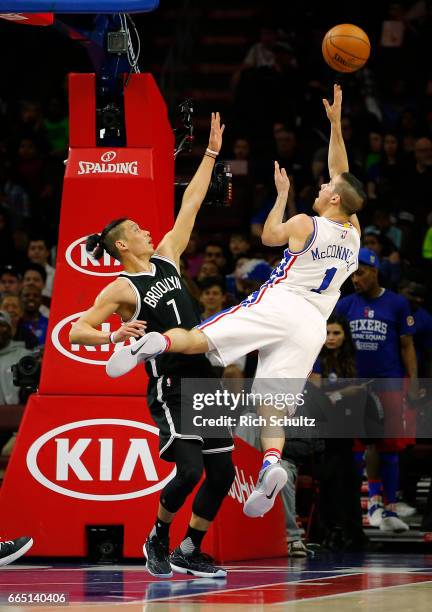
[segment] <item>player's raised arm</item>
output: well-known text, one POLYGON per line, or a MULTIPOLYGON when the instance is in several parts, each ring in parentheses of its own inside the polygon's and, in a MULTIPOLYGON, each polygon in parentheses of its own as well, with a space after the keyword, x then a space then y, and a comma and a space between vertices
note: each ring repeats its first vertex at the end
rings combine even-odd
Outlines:
POLYGON ((208 190, 216 158, 222 146, 222 137, 225 126, 220 124, 220 117, 219 113, 212 113, 211 120, 211 128, 208 146, 198 169, 183 195, 182 204, 175 223, 171 231, 166 234, 157 249, 157 253, 164 255, 178 262, 179 258, 187 246, 195 221, 196 217, 208 190))
MULTIPOLYGON (((331 126, 331 130, 328 154, 328 167, 330 178, 332 179, 341 174, 349 171, 349 164, 345 145, 342 134, 341 121, 342 95, 342 90, 340 86, 336 84, 334 86, 334 95, 333 104, 330 104, 328 100, 323 99, 323 103, 331 126)), ((351 222, 360 234, 360 226, 356 213, 349 218, 351 222)))
POLYGON ((328 100, 323 99, 325 110, 331 125, 331 130, 328 157, 328 164, 329 174, 331 179, 338 175, 349 171, 348 159, 342 134, 341 123, 342 91, 341 86, 334 84, 334 95, 333 104, 330 104, 328 100))
POLYGON ((288 197, 290 186, 290 182, 287 174, 284 168, 280 169, 278 162, 275 161, 275 171, 274 176, 277 193, 276 201, 265 222, 261 238, 264 245, 269 246, 282 246, 287 244, 291 237, 303 244, 307 237, 313 229, 313 222, 307 215, 303 214, 296 215, 284 223, 283 219, 288 197))

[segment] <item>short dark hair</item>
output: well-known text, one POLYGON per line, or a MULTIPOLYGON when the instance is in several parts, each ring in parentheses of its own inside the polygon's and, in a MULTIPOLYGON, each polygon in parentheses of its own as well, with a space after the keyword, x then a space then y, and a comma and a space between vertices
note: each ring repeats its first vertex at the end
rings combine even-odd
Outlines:
POLYGON ((107 224, 100 234, 95 234, 88 236, 86 243, 86 250, 92 253, 92 255, 95 259, 99 259, 103 256, 104 249, 114 258, 120 261, 120 254, 115 244, 116 241, 123 236, 123 229, 121 226, 124 222, 128 220, 128 217, 124 217, 114 220, 107 224))
POLYGON ((222 293, 226 293, 226 287, 224 279, 222 276, 213 276, 211 277, 207 277, 198 282, 198 285, 201 291, 201 292, 211 288, 212 287, 216 286, 221 289, 222 293))
POLYGON ((47 275, 45 268, 41 264, 35 263, 29 263, 29 264, 25 266, 23 277, 27 271, 35 271, 39 273, 45 283, 46 283, 47 275))
POLYGON ((351 215, 361 210, 367 197, 362 184, 355 176, 348 172, 345 172, 340 175, 342 181, 336 183, 334 191, 340 196, 341 203, 340 205, 344 212, 351 215))
POLYGON ((49 250, 49 244, 48 240, 45 235, 39 234, 31 234, 29 238, 29 244, 32 242, 38 242, 40 241, 44 243, 46 248, 49 250))

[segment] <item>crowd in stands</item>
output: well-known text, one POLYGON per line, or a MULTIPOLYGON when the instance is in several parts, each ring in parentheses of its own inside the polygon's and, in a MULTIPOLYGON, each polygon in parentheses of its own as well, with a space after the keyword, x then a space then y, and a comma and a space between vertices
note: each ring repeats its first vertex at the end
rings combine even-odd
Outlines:
MULTIPOLYGON (((201 307, 203 319, 239 302, 265 282, 283 253, 263 246, 260 240, 263 224, 274 202, 273 159, 286 169, 292 184, 285 218, 301 212, 309 213, 318 189, 327 179, 327 154, 329 133, 321 98, 330 96, 329 75, 320 58, 306 59, 304 39, 289 24, 261 27, 258 40, 245 53, 244 61, 232 75, 232 101, 227 119, 229 127, 221 157, 230 161, 233 178, 233 203, 231 208, 204 208, 182 259, 182 278, 201 307)), ((357 373, 372 378, 387 375, 403 378, 407 373, 400 336, 413 336, 419 375, 429 377, 432 371, 432 308, 432 75, 429 63, 411 62, 414 52, 430 58, 432 10, 412 11, 418 3, 411 3, 407 11, 402 4, 392 3, 386 22, 400 23, 403 34, 400 44, 392 47, 381 41, 374 61, 362 71, 343 80, 343 131, 352 173, 362 180, 368 193, 368 203, 360 216, 365 266, 378 271, 374 282, 393 296, 403 315, 394 325, 394 349, 398 354, 398 367, 390 374, 377 370, 357 373), (403 326, 403 317, 412 321, 412 326, 403 326)), ((10 368, 20 357, 45 345, 50 303, 55 282, 56 247, 61 198, 61 187, 68 142, 67 104, 59 92, 45 98, 27 90, 21 99, 3 97, 0 109, 0 405, 19 403, 18 391, 10 382, 10 368)), ((327 546, 338 548, 362 545, 359 487, 360 475, 352 438, 317 450, 327 546), (346 489, 345 502, 334 508, 335 486, 346 489), (339 473, 337 484, 331 475, 339 473), (345 472, 337 471, 343 463, 345 472)), ((328 340, 314 370, 315 380, 321 379, 330 404, 335 403, 334 389, 327 390, 332 378, 356 377, 356 340, 351 338, 350 313, 346 301, 329 327, 328 340), (342 344, 335 347, 334 331, 343 333, 342 344), (348 354, 339 348, 347 342, 348 354), (339 363, 338 357, 350 357, 339 363)), ((399 486, 390 451, 383 450, 377 471, 369 480, 371 517, 378 508, 381 520, 395 517, 399 486)), ((253 376, 254 355, 228 367, 222 375, 239 378, 253 376)), ((297 472, 307 461, 291 454, 288 447, 284 458, 290 470, 293 491, 297 472)), ((294 496, 289 493, 287 526, 295 519, 294 496)), ((350 280, 343 288, 344 301, 355 291, 350 280)), ((397 456, 415 443, 415 431, 410 441, 396 449, 397 456)), ((296 531, 293 550, 306 555, 296 531)), ((375 451, 369 447, 369 470, 375 451)), ((423 526, 432 527, 432 512, 423 526)))

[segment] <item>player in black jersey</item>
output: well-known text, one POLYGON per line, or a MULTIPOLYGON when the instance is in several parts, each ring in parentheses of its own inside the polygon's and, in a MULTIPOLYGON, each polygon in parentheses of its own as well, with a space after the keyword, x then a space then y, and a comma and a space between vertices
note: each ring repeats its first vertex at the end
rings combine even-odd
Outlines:
MULTIPOLYGON (((155 576, 170 577, 173 570, 203 577, 225 577, 225 569, 216 567, 211 559, 200 551, 201 542, 230 488, 234 478, 232 458, 233 441, 229 429, 223 439, 203 439, 198 432, 192 435, 182 432, 180 391, 181 377, 214 378, 214 373, 205 355, 192 355, 163 354, 146 364, 149 381, 147 398, 150 411, 160 431, 160 455, 164 460, 176 462, 177 473, 162 491, 155 525, 144 545, 148 571, 155 576), (169 556, 169 529, 174 516, 201 478, 204 469, 205 478, 194 499, 192 508, 193 512, 186 535, 180 546, 169 556)), ((209 144, 198 170, 183 195, 182 205, 174 225, 155 250, 149 233, 130 218, 117 219, 106 226, 100 235, 96 234, 88 237, 87 248, 99 259, 105 250, 123 264, 124 271, 98 295, 93 306, 73 325, 70 335, 71 343, 94 345, 125 341, 128 337, 139 338, 147 331, 164 331, 169 327, 180 326, 190 329, 200 323, 199 311, 182 282, 179 272, 179 259, 188 243, 197 214, 208 190, 215 161, 222 144, 223 126, 217 113, 212 115, 209 144), (111 334, 99 330, 101 325, 113 312, 121 316, 122 326, 111 334)))

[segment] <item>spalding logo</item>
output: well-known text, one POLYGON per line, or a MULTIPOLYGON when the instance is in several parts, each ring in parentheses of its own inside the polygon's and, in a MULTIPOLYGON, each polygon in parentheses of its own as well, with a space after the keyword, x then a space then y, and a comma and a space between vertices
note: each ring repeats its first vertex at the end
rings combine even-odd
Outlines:
POLYGON ((74 269, 82 273, 95 276, 117 276, 121 270, 121 266, 120 262, 112 258, 105 250, 101 260, 97 260, 92 257, 91 253, 87 252, 86 247, 86 243, 87 235, 76 240, 67 247, 65 254, 66 261, 74 269), (117 267, 117 271, 112 270, 117 267))
POLYGON ((29 448, 26 459, 28 469, 34 478, 42 485, 59 494, 80 499, 99 501, 115 501, 132 499, 150 495, 163 488, 173 476, 176 469, 161 462, 156 466, 152 456, 151 449, 157 454, 158 442, 158 429, 153 426, 132 420, 107 418, 83 420, 65 424, 41 435, 29 448))
POLYGON ((117 154, 116 153, 115 151, 108 151, 101 155, 101 161, 105 162, 109 162, 115 159, 117 154))
MULTIPOLYGON (((92 346, 73 344, 69 343, 69 333, 71 328, 71 324, 77 320, 85 311, 68 316, 57 323, 52 332, 51 339, 56 349, 65 356, 73 360, 93 365, 100 365, 105 366, 112 353, 121 349, 125 344, 125 342, 120 342, 113 345, 109 343, 96 346, 92 346)), ((101 324, 101 330, 105 332, 112 332, 110 322, 106 322, 101 324)), ((129 343, 136 342, 135 338, 130 338, 129 343)))
POLYGON ((122 174, 138 176, 138 160, 114 163, 109 163, 116 158, 117 154, 115 151, 109 151, 101 154, 101 162, 85 161, 78 161, 78 175, 93 174, 122 174))

